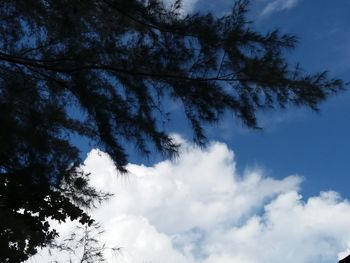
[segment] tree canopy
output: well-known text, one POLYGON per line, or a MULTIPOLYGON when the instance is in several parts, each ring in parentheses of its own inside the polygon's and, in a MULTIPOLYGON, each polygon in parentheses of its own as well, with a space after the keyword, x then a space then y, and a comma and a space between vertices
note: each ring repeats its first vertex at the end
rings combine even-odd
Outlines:
POLYGON ((102 150, 109 154, 120 172, 126 172, 127 156, 123 145, 132 143, 141 153, 148 154, 154 148, 165 156, 171 157, 177 154, 179 145, 161 128, 160 121, 167 114, 162 106, 166 98, 180 103, 193 129, 194 141, 205 145, 206 139, 203 125, 215 123, 227 112, 233 113, 234 117, 249 127, 258 128, 257 111, 293 106, 305 106, 316 110, 320 102, 343 88, 342 80, 329 78, 326 71, 309 75, 298 66, 289 66, 283 52, 294 48, 297 42, 295 37, 275 30, 265 34, 257 32, 252 28, 252 23, 246 20, 248 0, 237 0, 231 13, 219 18, 210 13, 182 14, 179 0, 170 5, 158 0, 74 0, 52 1, 2 0, 0 4, 0 236, 0 262, 16 262, 25 260, 37 252, 37 248, 48 245, 59 234, 49 226, 49 219, 63 222, 68 219, 78 220, 83 224, 93 224, 85 210, 108 197, 89 186, 88 175, 79 169, 81 162, 80 151, 71 140, 72 135, 85 136, 102 150))

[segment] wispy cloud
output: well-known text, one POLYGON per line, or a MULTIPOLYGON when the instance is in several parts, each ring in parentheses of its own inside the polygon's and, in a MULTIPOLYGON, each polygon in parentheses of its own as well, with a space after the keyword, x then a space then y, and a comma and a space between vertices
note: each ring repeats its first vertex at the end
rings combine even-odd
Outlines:
MULTIPOLYGON (((184 141, 184 148, 180 159, 173 161, 163 161, 151 167, 131 164, 127 166, 131 175, 118 176, 109 157, 105 154, 97 150, 91 152, 85 162, 84 169, 91 172, 91 182, 95 187, 116 193, 115 197, 93 212, 93 217, 102 223, 106 231, 103 240, 110 246, 122 247, 121 252, 108 262, 140 263, 145 262, 190 263, 278 263, 282 262, 291 263, 323 263, 336 262, 338 256, 344 256, 350 245, 350 206, 348 201, 341 199, 337 193, 329 191, 305 200, 300 196, 299 187, 302 180, 299 176, 289 176, 283 179, 276 179, 264 176, 263 171, 256 170, 248 171, 242 175, 238 174, 235 168, 234 153, 223 144, 215 142, 205 149, 199 149, 184 141)), ((33 258, 31 262, 48 262, 58 257, 60 262, 64 262, 64 255, 60 254, 49 257, 43 250, 40 256, 33 258)), ((69 232, 69 224, 65 224, 60 229, 62 238, 69 232)))
POLYGON ((272 0, 266 5, 261 14, 263 16, 267 16, 273 13, 284 10, 289 9, 294 7, 298 4, 300 0, 272 0))
MULTIPOLYGON (((199 0, 183 0, 181 4, 181 11, 183 14, 187 14, 192 12, 196 4, 199 0)), ((174 0, 163 0, 164 3, 167 4, 171 5, 172 4, 176 1, 174 0)))

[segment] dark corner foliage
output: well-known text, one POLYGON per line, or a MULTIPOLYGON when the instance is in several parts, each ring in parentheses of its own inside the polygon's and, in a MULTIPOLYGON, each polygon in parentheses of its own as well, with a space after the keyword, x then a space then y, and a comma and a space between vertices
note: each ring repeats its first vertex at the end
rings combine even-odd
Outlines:
POLYGON ((182 14, 180 0, 166 7, 158 0, 41 0, 37 1, 17 0, 1 0, 0 5, 0 250, 0 262, 20 262, 37 253, 37 248, 49 245, 58 234, 49 224, 49 218, 63 223, 67 218, 91 225, 93 221, 84 210, 109 196, 89 187, 88 176, 78 169, 82 161, 79 157, 80 150, 72 144, 71 136, 76 135, 85 137, 111 156, 119 172, 126 172, 127 157, 122 144, 131 143, 144 154, 150 154, 150 145, 169 158, 177 154, 178 146, 168 134, 160 128, 159 122, 167 113, 160 109, 165 99, 175 100, 182 104, 185 113, 192 126, 195 142, 203 145, 206 139, 202 125, 217 122, 224 112, 231 112, 248 127, 258 128, 256 112, 260 110, 283 108, 291 105, 304 106, 317 109, 318 104, 331 94, 342 89, 343 85, 339 79, 330 79, 325 72, 310 74, 303 72, 299 66, 293 67, 288 65, 283 55, 284 51, 296 47, 296 37, 275 31, 264 34, 255 31, 245 17, 248 1, 242 0, 236 2, 230 14, 219 18, 211 14, 182 14), (74 116, 73 112, 81 112, 79 117, 74 116))

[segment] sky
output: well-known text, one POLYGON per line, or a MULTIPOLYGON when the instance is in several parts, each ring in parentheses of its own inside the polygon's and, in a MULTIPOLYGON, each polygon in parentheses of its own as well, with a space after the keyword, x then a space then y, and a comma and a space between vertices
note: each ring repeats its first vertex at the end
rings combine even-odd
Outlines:
MULTIPOLYGON (((308 109, 289 108, 286 112, 268 112, 260 115, 260 126, 264 129, 260 132, 248 130, 232 118, 227 118, 217 127, 209 131, 209 138, 227 143, 236 152, 239 170, 243 170, 248 167, 257 166, 265 169, 272 176, 280 178, 289 174, 298 173, 305 177, 305 181, 302 186, 304 195, 309 196, 318 193, 321 189, 328 190, 335 190, 345 197, 350 197, 348 193, 349 176, 350 123, 345 119, 350 109, 350 92, 345 92, 331 98, 320 105, 320 112, 316 113, 308 109)), ((298 37, 299 43, 296 49, 286 54, 292 64, 299 62, 306 72, 314 73, 325 70, 329 71, 330 76, 350 81, 350 17, 347 12, 350 8, 350 2, 346 0, 329 1, 325 0, 253 0, 250 6, 249 19, 253 21, 256 29, 265 32, 278 28, 281 32, 294 34, 298 37)), ((233 1, 224 0, 198 1, 192 6, 193 10, 208 11, 213 12, 219 16, 229 11, 233 1)), ((176 118, 173 125, 176 127, 176 118)), ((192 138, 188 132, 187 137, 192 138)))
MULTIPOLYGON (((237 121, 228 117, 215 127, 208 127, 209 146, 200 150, 190 142, 191 133, 180 114, 174 114, 167 128, 184 145, 179 160, 161 160, 156 155, 146 160, 129 150, 130 160, 128 167, 130 174, 124 177, 118 176, 108 156, 97 150, 92 151, 85 145, 88 156, 82 169, 91 172, 91 182, 94 186, 115 193, 115 197, 101 207, 91 212, 94 217, 101 222, 106 231, 102 239, 109 246, 122 247, 118 255, 109 255, 109 262, 133 262, 224 263, 228 262, 243 263, 287 262, 309 263, 313 262, 332 263, 350 253, 350 206, 349 202, 350 126, 347 116, 350 111, 350 92, 346 91, 321 104, 318 114, 307 109, 292 108, 282 111, 259 114, 262 131, 252 131, 245 128, 237 121)), ((286 54, 292 63, 299 62, 308 73, 329 70, 331 75, 350 82, 350 0, 252 0, 249 15, 256 29, 263 32, 278 28, 283 32, 298 35, 299 44, 295 50, 286 54)), ((233 0, 185 0, 183 12, 210 11, 219 16, 230 11, 233 0)), ((46 250, 34 258, 30 262, 49 262, 46 250)), ((59 226, 62 238, 72 230, 71 224, 59 226)))

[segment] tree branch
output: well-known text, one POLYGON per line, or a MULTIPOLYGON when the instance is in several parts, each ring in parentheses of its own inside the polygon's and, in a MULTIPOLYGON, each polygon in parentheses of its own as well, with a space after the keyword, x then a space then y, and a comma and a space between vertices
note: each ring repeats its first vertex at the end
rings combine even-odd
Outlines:
POLYGON ((242 81, 247 79, 231 78, 227 78, 236 74, 232 73, 219 77, 210 77, 206 78, 200 77, 189 77, 185 75, 169 74, 149 72, 146 72, 134 70, 119 68, 112 65, 95 64, 91 64, 85 65, 78 67, 73 67, 69 68, 65 67, 59 67, 51 65, 45 64, 43 62, 47 63, 50 62, 57 62, 57 60, 47 61, 32 59, 24 58, 13 56, 0 52, 0 60, 19 65, 30 67, 38 68, 59 73, 69 74, 81 71, 90 70, 102 70, 115 72, 121 74, 137 76, 141 76, 159 79, 173 79, 185 81, 196 81, 200 82, 221 81, 227 82, 238 81, 242 81))

